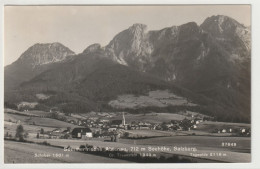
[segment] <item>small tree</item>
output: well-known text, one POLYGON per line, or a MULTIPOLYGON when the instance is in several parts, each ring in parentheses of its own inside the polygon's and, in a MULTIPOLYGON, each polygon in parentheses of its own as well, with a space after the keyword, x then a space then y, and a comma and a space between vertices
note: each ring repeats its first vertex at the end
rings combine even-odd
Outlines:
POLYGON ((36 138, 39 139, 39 134, 38 132, 36 138))
POLYGON ((18 125, 16 131, 16 135, 14 136, 20 140, 18 141, 24 141, 24 129, 22 125, 18 125))
POLYGON ((85 149, 87 147, 84 145, 80 145, 79 149, 80 148, 81 149, 85 149))
POLYGON ((166 122, 163 122, 161 125, 161 126, 163 130, 167 130, 168 128, 166 124, 166 122))
POLYGON ((130 134, 129 132, 125 132, 124 135, 125 138, 128 138, 130 134))
POLYGON ((40 134, 44 134, 44 129, 42 128, 41 127, 40 134))

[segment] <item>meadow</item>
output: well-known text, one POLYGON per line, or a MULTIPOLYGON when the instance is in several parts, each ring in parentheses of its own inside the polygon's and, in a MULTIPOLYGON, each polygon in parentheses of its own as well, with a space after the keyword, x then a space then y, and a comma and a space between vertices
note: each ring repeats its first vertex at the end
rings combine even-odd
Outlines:
POLYGON ((70 128, 77 127, 73 124, 72 124, 62 121, 50 118, 33 117, 17 115, 18 114, 11 114, 5 113, 4 115, 5 121, 10 121, 15 122, 19 120, 20 120, 20 124, 23 124, 32 125, 46 127, 59 128, 63 128, 72 127, 70 128))
POLYGON ((142 139, 135 140, 131 139, 119 139, 119 142, 115 142, 103 141, 107 138, 95 138, 87 140, 80 140, 72 139, 74 140, 58 139, 32 139, 32 141, 37 142, 41 142, 46 141, 52 145, 57 145, 65 147, 69 146, 75 148, 79 148, 80 145, 91 145, 95 147, 111 148, 116 149, 126 149, 131 152, 142 153, 154 153, 158 158, 162 155, 167 156, 174 155, 191 156, 190 152, 191 153, 196 153, 198 154, 205 153, 209 155, 206 157, 199 157, 203 159, 213 160, 221 162, 250 162, 251 158, 250 151, 250 138, 242 137, 227 137, 195 136, 173 136, 171 137, 162 137, 142 139), (194 147, 197 149, 196 152, 190 151, 173 151, 173 146, 174 147, 194 147), (172 151, 148 151, 148 147, 157 148, 162 146, 171 148, 172 151), (237 147, 222 147, 222 142, 236 143, 237 147), (225 154, 225 156, 217 156, 218 153, 225 154), (144 148, 146 150, 140 150, 144 148), (210 156, 211 152, 213 155, 210 156))
POLYGON ((109 104, 110 105, 113 107, 120 108, 134 108, 151 106, 162 107, 167 107, 168 105, 177 106, 183 105, 196 106, 196 104, 189 102, 187 99, 176 95, 167 90, 157 90, 155 91, 150 91, 147 95, 143 95, 137 96, 131 94, 125 95, 121 95, 115 100, 110 101, 109 104))
MULTIPOLYGON (((145 113, 143 114, 126 114, 125 117, 128 123, 129 122, 134 122, 132 121, 139 122, 139 121, 142 122, 159 123, 166 122, 170 122, 172 120, 183 120, 185 118, 189 119, 191 117, 189 117, 179 114, 173 113, 175 114, 169 113, 145 113)), ((123 117, 121 116, 116 116, 111 119, 120 119, 123 117)))
POLYGON ((29 143, 25 143, 10 141, 5 140, 4 147, 4 153, 5 151, 4 159, 4 163, 121 163, 126 162, 130 163, 128 161, 112 158, 101 157, 99 156, 77 152, 64 152, 63 148, 59 148, 48 146, 42 145, 29 143), (40 156, 45 154, 49 154, 51 156, 49 157, 42 157, 40 156))
MULTIPOLYGON (((4 113, 4 120, 5 133, 7 132, 13 136, 14 136, 17 125, 22 124, 24 127, 25 131, 29 133, 27 140, 40 143, 46 141, 52 145, 65 147, 69 146, 77 148, 81 145, 87 145, 85 144, 101 147, 126 148, 129 150, 133 147, 146 148, 150 146, 156 147, 161 146, 171 147, 178 146, 194 147, 197 149, 197 153, 223 153, 227 156, 217 156, 200 157, 206 160, 213 160, 229 162, 250 162, 251 156, 251 137, 231 137, 229 133, 211 133, 211 130, 222 127, 231 127, 235 128, 246 127, 250 127, 250 124, 236 123, 227 123, 207 121, 198 124, 198 130, 184 131, 172 131, 150 130, 127 130, 131 136, 143 136, 137 139, 134 138, 130 139, 119 139, 119 142, 109 142, 110 138, 94 138, 86 140, 74 139, 42 139, 44 138, 37 139, 36 135, 42 127, 46 131, 51 131, 56 128, 66 129, 68 127, 73 128, 77 126, 75 125, 54 119, 35 117, 31 117, 20 114, 4 113), (235 143, 237 146, 223 146, 222 143, 235 143)), ((5 161, 12 162, 11 158, 15 153, 16 148, 19 155, 19 159, 15 159, 15 162, 21 162, 25 161, 36 162, 46 162, 45 159, 36 159, 28 157, 28 154, 39 151, 43 148, 41 145, 18 143, 11 143, 5 140, 5 161), (20 144, 27 149, 18 148, 20 144), (11 148, 13 145, 14 149, 11 148)), ((136 121, 153 121, 158 123, 164 121, 169 121, 175 119, 182 119, 186 117, 180 114, 160 113, 149 113, 140 115, 126 114, 126 119, 136 121)), ((157 157, 162 156, 169 156, 173 154, 187 156, 191 157, 190 152, 184 151, 176 151, 166 152, 156 151, 157 157)), ((83 160, 79 161, 80 157, 77 159, 71 158, 73 162, 87 162, 83 160)), ((50 162, 63 162, 58 159, 50 159, 50 162)), ((61 152, 58 149, 57 152, 61 152)))

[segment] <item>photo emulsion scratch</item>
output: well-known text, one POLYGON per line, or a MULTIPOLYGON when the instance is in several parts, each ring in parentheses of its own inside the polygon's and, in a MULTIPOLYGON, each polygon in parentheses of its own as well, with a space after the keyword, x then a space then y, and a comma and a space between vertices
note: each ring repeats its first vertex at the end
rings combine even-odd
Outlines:
POLYGON ((4 163, 173 163, 251 163, 251 16, 251 5, 209 5, 107 6, 60 6, 4 6, 4 13, 4 163))

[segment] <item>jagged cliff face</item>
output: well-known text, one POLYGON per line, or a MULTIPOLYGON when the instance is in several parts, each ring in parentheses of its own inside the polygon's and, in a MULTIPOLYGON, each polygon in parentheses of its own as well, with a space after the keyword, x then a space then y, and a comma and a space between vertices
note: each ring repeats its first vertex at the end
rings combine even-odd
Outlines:
POLYGON ((250 71, 251 45, 251 32, 249 28, 226 16, 219 15, 207 18, 200 26, 193 22, 178 26, 174 26, 157 31, 147 31, 146 25, 137 24, 118 34, 106 47, 108 57, 119 63, 150 74, 164 80, 173 82, 181 86, 189 89, 197 93, 202 94, 214 100, 230 107, 234 107, 241 113, 246 112, 250 112, 250 87, 251 75, 250 71))
POLYGON ((140 70, 144 70, 145 65, 150 63, 149 56, 150 56, 152 51, 152 47, 148 40, 147 31, 147 26, 142 24, 135 24, 128 29, 123 31, 114 37, 112 41, 105 47, 106 52, 108 57, 117 62, 121 64, 126 65, 133 67, 134 67, 140 70))
POLYGON ((197 61, 202 53, 202 48, 204 48, 201 40, 202 38, 202 32, 199 28, 197 24, 193 22, 192 22, 179 26, 175 26, 168 28, 166 28, 160 31, 154 31, 149 33, 149 38, 151 43, 153 43, 153 51, 151 56, 153 63, 147 68, 146 72, 148 72, 157 75, 167 81, 173 81, 180 80, 189 72, 186 72, 187 68, 192 69, 196 69, 197 65, 197 61))
POLYGON ((178 79, 183 78, 182 72, 183 66, 196 67, 197 62, 205 57, 209 50, 203 42, 202 44, 202 39, 204 35, 203 31, 196 23, 192 22, 179 26, 175 26, 157 31, 147 31, 147 26, 140 24, 135 24, 131 27, 115 36, 115 37, 106 47, 107 55, 115 61, 121 64, 136 68, 140 71, 145 72, 151 73, 157 75, 165 80, 170 81, 178 79))
POLYGON ((224 60, 224 64, 228 62, 240 62, 240 63, 249 59, 251 55, 251 42, 250 40, 251 34, 250 30, 230 17, 218 15, 207 18, 200 26, 193 22, 188 23, 180 26, 175 26, 156 31, 147 31, 147 25, 135 24, 128 29, 123 31, 117 35, 115 37, 105 48, 108 57, 121 64, 133 67, 143 72, 151 73, 169 81, 182 81, 191 75, 206 64, 207 59, 217 55, 215 59, 219 58, 224 60))

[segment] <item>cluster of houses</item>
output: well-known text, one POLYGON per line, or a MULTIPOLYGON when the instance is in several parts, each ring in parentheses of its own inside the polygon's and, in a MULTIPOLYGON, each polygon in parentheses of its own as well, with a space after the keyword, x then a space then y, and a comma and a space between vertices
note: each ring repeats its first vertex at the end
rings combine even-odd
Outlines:
MULTIPOLYGON (((85 119, 69 120, 67 122, 75 125, 80 126, 73 129, 72 131, 68 130, 61 131, 61 129, 56 129, 48 133, 50 138, 63 138, 67 137, 84 139, 85 138, 99 137, 108 136, 114 136, 114 139, 118 137, 126 130, 153 130, 176 131, 185 131, 196 130, 203 121, 203 119, 196 117, 188 119, 186 118, 182 120, 178 121, 176 120, 172 120, 168 122, 158 123, 140 122, 136 122, 126 123, 125 117, 123 112, 122 119, 118 119, 114 120, 104 119, 97 117, 89 117, 85 119)), ((241 136, 250 136, 251 132, 249 128, 242 128, 238 129, 230 128, 223 128, 221 129, 214 129, 211 133, 236 133, 241 136)))
POLYGON ((41 131, 38 133, 37 134, 37 138, 49 138, 53 139, 60 138, 66 138, 64 139, 71 138, 75 138, 82 139, 91 138, 93 137, 93 133, 91 129, 86 127, 77 127, 72 130, 69 128, 63 130, 59 128, 55 129, 51 131, 45 131, 47 132, 41 131))
POLYGON ((172 121, 168 123, 164 123, 158 124, 159 123, 140 122, 136 122, 126 123, 125 117, 123 113, 122 119, 112 120, 104 119, 100 119, 97 117, 90 117, 86 119, 70 120, 67 122, 75 125, 82 126, 90 128, 98 128, 105 131, 113 131, 118 129, 133 130, 141 130, 145 129, 150 130, 187 130, 196 129, 198 124, 202 122, 204 120, 196 118, 191 120, 186 119, 179 121, 172 121))
POLYGON ((249 136, 247 137, 251 136, 251 130, 252 129, 248 128, 244 127, 246 128, 227 128, 215 129, 211 132, 214 133, 232 133, 237 135, 238 136, 249 136))

